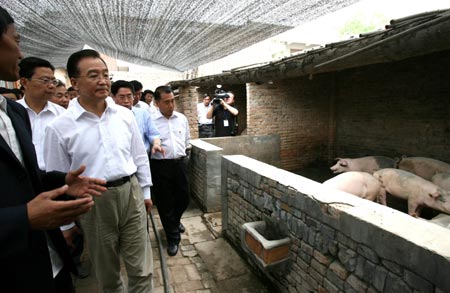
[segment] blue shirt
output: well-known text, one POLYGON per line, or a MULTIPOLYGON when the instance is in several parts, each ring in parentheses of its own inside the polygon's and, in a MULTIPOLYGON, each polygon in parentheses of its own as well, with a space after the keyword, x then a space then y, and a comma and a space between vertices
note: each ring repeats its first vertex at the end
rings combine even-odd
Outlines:
POLYGON ((154 139, 160 137, 160 134, 153 121, 152 120, 149 112, 140 108, 132 107, 132 111, 134 115, 144 143, 145 147, 147 151, 150 151, 150 147, 154 139))

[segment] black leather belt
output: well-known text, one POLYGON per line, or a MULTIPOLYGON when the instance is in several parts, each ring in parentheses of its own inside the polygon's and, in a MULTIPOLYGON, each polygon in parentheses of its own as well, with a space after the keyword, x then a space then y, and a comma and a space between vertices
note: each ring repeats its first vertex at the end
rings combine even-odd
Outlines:
POLYGON ((108 181, 105 186, 105 187, 109 188, 112 187, 116 187, 124 184, 125 183, 129 182, 131 178, 134 174, 131 174, 133 175, 123 177, 112 181, 108 181))
POLYGON ((214 125, 212 124, 198 124, 199 127, 204 127, 204 126, 208 127, 214 125))
POLYGON ((170 159, 151 159, 151 162, 155 161, 156 162, 168 162, 173 161, 171 162, 176 161, 184 161, 182 160, 186 157, 184 156, 182 157, 170 159))

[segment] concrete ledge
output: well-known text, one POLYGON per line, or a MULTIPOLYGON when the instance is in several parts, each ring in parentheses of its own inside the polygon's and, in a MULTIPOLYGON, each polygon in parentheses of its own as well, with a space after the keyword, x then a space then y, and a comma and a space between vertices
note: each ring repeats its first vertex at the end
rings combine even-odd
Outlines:
POLYGON ((279 135, 269 135, 267 136, 243 136, 219 138, 197 139, 191 141, 192 149, 189 170, 192 196, 197 199, 203 211, 208 212, 216 212, 222 210, 220 197, 221 191, 221 159, 223 154, 245 154, 267 162, 273 164, 279 164, 279 135))
POLYGON ((450 291, 450 280, 447 275, 450 270, 450 231, 437 225, 420 220, 403 213, 367 200, 342 192, 326 188, 319 183, 244 156, 223 156, 222 172, 225 177, 221 181, 228 186, 222 189, 222 199, 227 208, 223 212, 223 221, 224 235, 233 243, 238 244, 241 240, 239 234, 240 226, 245 222, 261 220, 263 215, 269 214, 286 223, 294 243, 295 258, 303 261, 285 277, 276 276, 273 280, 277 282, 286 281, 277 285, 284 288, 291 278, 315 279, 313 289, 317 290, 325 284, 324 278, 335 287, 344 289, 347 278, 351 276, 348 282, 354 283, 356 276, 364 288, 372 287, 379 291, 428 289, 450 291), (319 276, 321 270, 323 275, 319 276))

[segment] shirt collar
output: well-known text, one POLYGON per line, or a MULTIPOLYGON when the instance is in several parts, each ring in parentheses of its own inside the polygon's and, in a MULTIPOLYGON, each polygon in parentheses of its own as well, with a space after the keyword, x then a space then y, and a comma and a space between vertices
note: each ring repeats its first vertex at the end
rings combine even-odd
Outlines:
MULTIPOLYGON (((44 107, 41 112, 44 112, 49 111, 56 115, 58 115, 57 107, 55 106, 58 105, 50 101, 47 101, 44 107)), ((29 110, 33 111, 29 106, 26 101, 25 96, 23 98, 23 103, 22 105, 27 109, 31 109, 29 110)))
MULTIPOLYGON (((155 120, 160 118, 163 117, 167 119, 165 116, 163 116, 158 107, 158 110, 155 112, 154 117, 155 120)), ((179 116, 178 113, 179 112, 173 111, 172 115, 169 119, 177 118, 179 116)))
POLYGON ((1 95, 0 96, 0 108, 5 112, 7 112, 7 102, 5 97, 1 95))
MULTIPOLYGON (((74 104, 72 107, 68 108, 72 111, 74 119, 77 120, 85 113, 90 113, 90 112, 83 108, 79 103, 78 99, 74 100, 74 104)), ((104 113, 108 111, 111 111, 116 112, 117 110, 118 105, 108 99, 105 100, 106 104, 106 107, 104 113)))

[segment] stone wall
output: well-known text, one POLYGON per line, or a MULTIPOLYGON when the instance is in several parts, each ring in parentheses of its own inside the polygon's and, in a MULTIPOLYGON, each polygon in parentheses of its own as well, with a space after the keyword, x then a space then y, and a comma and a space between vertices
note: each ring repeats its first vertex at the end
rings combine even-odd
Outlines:
POLYGON ((189 177, 191 196, 196 199, 203 211, 211 212, 220 211, 221 207, 220 193, 221 189, 221 162, 222 150, 223 149, 199 139, 191 140, 192 147, 189 168, 189 177))
MULTIPOLYGON (((447 275, 450 270, 450 232, 443 228, 369 201, 338 191, 326 189, 319 183, 243 156, 224 156, 222 160, 222 174, 223 234, 227 239, 240 253, 245 254, 241 246, 240 234, 243 223, 262 220, 266 217, 276 219, 286 226, 292 241, 289 264, 285 271, 269 272, 259 272, 266 277, 282 292, 450 292, 450 280, 447 275)), ((257 269, 250 256, 248 261, 257 269)))
POLYGON ((238 154, 242 154, 276 166, 280 165, 279 152, 279 147, 280 143, 278 134, 269 136, 257 136, 253 137, 247 136, 242 136, 221 138, 197 139, 191 141, 192 147, 189 168, 189 175, 191 194, 198 202, 203 210, 207 212, 213 212, 222 210, 220 197, 221 191, 221 161, 222 155, 238 154))

